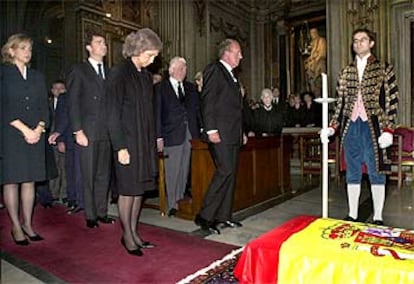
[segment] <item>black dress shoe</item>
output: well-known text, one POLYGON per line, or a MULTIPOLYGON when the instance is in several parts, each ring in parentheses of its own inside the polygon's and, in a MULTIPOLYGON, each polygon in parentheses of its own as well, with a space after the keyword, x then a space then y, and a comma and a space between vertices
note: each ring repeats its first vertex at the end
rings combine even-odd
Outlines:
POLYGON ((346 216, 344 219, 344 221, 358 222, 357 219, 355 219, 349 216, 346 216))
POLYGON ((68 211, 67 209, 67 214, 71 215, 74 214, 78 213, 84 210, 82 209, 84 208, 82 208, 78 206, 73 206, 75 207, 71 207, 68 211))
POLYGON ((142 244, 140 244, 137 246, 141 249, 154 248, 156 245, 148 241, 143 241, 142 244))
POLYGON ((168 217, 175 217, 177 213, 177 209, 173 208, 171 209, 170 209, 168 213, 168 217))
POLYGON ((52 208, 53 207, 52 203, 46 203, 41 205, 45 208, 52 208))
POLYGON ((109 224, 113 224, 117 221, 116 220, 107 216, 103 216, 105 217, 97 217, 97 221, 101 222, 102 223, 109 224))
POLYGON ((67 206, 69 209, 73 209, 73 208, 77 207, 76 202, 74 201, 67 201, 67 206))
POLYGON ((131 250, 127 248, 125 242, 123 238, 121 238, 121 243, 125 249, 128 253, 128 254, 136 256, 142 256, 143 254, 143 252, 141 250, 139 246, 137 249, 133 249, 131 250))
POLYGON ((204 228, 203 226, 201 227, 203 230, 207 230, 212 233, 220 235, 219 234, 221 233, 219 229, 217 228, 215 224, 209 224, 211 225, 207 225, 209 226, 204 228))
POLYGON ((44 240, 44 238, 40 236, 40 235, 36 233, 32 236, 31 236, 23 229, 22 228, 23 233, 31 240, 29 241, 40 241, 44 240))
POLYGON ((373 224, 375 225, 382 226, 384 225, 384 222, 381 220, 373 220, 373 224))
POLYGON ((232 220, 227 220, 225 221, 218 221, 219 224, 223 224, 223 227, 227 227, 234 228, 242 227, 242 224, 240 222, 232 220))
POLYGON ((95 220, 93 220, 87 219, 86 222, 87 227, 92 228, 99 227, 99 225, 97 221, 95 220))
POLYGON ((197 214, 194 221, 197 226, 200 226, 203 231, 208 231, 212 233, 219 234, 220 234, 220 230, 218 229, 214 223, 208 221, 202 217, 198 214, 197 214))
POLYGON ((29 241, 25 238, 22 240, 16 240, 12 232, 11 234, 12 238, 16 245, 22 246, 26 246, 29 245, 29 241))

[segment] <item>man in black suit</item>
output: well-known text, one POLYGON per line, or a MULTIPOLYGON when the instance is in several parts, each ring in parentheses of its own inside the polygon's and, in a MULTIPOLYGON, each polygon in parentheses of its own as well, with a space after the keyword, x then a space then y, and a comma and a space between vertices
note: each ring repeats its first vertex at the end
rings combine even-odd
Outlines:
MULTIPOLYGON (((65 200, 67 200, 66 187, 67 187, 66 182, 65 159, 65 155, 62 147, 63 143, 57 143, 57 145, 53 148, 53 152, 58 173, 57 177, 49 181, 50 191, 52 195, 54 200, 60 200, 64 203, 65 200)), ((55 132, 56 126, 56 118, 57 104, 58 100, 61 95, 66 93, 66 89, 64 81, 60 80, 55 80, 52 84, 50 92, 49 102, 49 106, 52 119, 51 128, 50 126, 51 132, 55 132)))
POLYGON ((220 60, 209 65, 205 69, 203 73, 203 80, 204 84, 201 96, 202 104, 202 114, 204 126, 204 130, 208 137, 210 152, 216 167, 216 170, 205 195, 202 207, 195 219, 195 223, 205 230, 219 234, 220 232, 216 225, 220 223, 227 227, 233 228, 242 226, 240 223, 232 219, 232 207, 238 163, 239 150, 242 142, 246 144, 247 138, 242 132, 242 97, 239 84, 232 70, 238 66, 242 57, 242 52, 239 44, 236 40, 230 39, 226 39, 219 45, 219 56, 220 60))
POLYGON ((66 94, 61 94, 58 98, 55 113, 55 131, 50 135, 48 140, 50 144, 54 145, 57 144, 59 151, 65 155, 66 186, 67 205, 69 209, 66 213, 70 214, 74 214, 84 210, 84 200, 82 186, 80 166, 80 155, 79 146, 76 145, 73 134, 73 130, 71 125, 69 116, 68 95, 66 94))
POLYGON ((107 52, 107 47, 104 36, 95 33, 87 36, 86 43, 86 48, 89 54, 89 59, 85 62, 74 66, 67 76, 67 81, 69 104, 69 110, 70 118, 74 133, 76 142, 80 147, 80 160, 82 180, 84 196, 84 202, 87 225, 90 228, 98 227, 98 221, 105 223, 114 223, 115 221, 107 216, 107 201, 111 169, 111 151, 107 123, 107 114, 106 112, 104 79, 107 72, 104 67, 103 60, 107 52))
POLYGON ((200 116, 199 97, 193 84, 189 82, 185 81, 187 70, 186 60, 181 57, 175 57, 170 61, 169 70, 169 78, 163 81, 155 86, 156 108, 157 147, 159 152, 164 152, 166 157, 165 162, 165 168, 166 184, 168 204, 169 211, 168 216, 175 216, 177 212, 177 201, 183 198, 186 187, 190 165, 191 146, 190 139, 199 137, 200 131, 200 116))

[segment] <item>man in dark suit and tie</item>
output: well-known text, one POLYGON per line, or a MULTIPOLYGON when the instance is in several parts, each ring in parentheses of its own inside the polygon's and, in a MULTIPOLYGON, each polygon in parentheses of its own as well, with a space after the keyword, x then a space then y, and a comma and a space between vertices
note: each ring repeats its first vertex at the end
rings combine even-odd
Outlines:
POLYGON ((86 48, 89 54, 88 60, 73 67, 67 77, 67 84, 69 104, 69 110, 70 118, 74 133, 76 142, 80 147, 80 160, 82 180, 84 196, 84 202, 87 227, 91 228, 98 227, 98 221, 104 223, 114 223, 115 221, 107 216, 107 202, 111 168, 111 151, 107 123, 107 116, 105 100, 105 86, 104 82, 106 71, 104 67, 103 60, 107 52, 107 47, 104 36, 96 33, 90 33, 86 39, 86 48))
POLYGON ((200 116, 199 97, 193 84, 189 82, 185 81, 187 70, 186 60, 181 57, 175 57, 170 61, 169 70, 169 78, 163 81, 155 86, 156 105, 157 147, 159 152, 163 152, 166 156, 165 161, 165 168, 166 184, 168 204, 169 211, 168 216, 175 216, 177 212, 177 201, 183 198, 186 187, 190 165, 191 146, 190 139, 199 137, 200 131, 200 116))
POLYGON ((64 153, 65 157, 66 186, 67 205, 69 209, 67 214, 74 214, 84 210, 84 201, 81 177, 80 164, 80 154, 79 148, 76 144, 74 139, 72 126, 71 125, 69 116, 68 95, 66 94, 61 94, 58 98, 55 113, 55 131, 50 135, 48 140, 50 144, 55 145, 56 143, 60 152, 64 153))
POLYGON ((241 47, 237 41, 232 39, 227 39, 219 44, 219 56, 220 60, 209 65, 205 69, 203 73, 203 87, 201 97, 202 114, 204 126, 204 130, 208 137, 209 146, 210 152, 216 167, 215 172, 205 195, 202 207, 194 222, 204 230, 219 234, 218 224, 233 228, 242 226, 242 224, 232 219, 232 208, 238 163, 239 150, 242 143, 246 143, 247 139, 242 130, 242 112, 243 106, 239 83, 233 73, 233 69, 238 66, 242 57, 241 47))
MULTIPOLYGON (((64 152, 62 148, 63 143, 58 143, 53 149, 54 156, 56 165, 58 172, 58 176, 55 178, 49 181, 49 186, 54 200, 59 200, 59 198, 63 202, 67 199, 66 188, 65 156, 64 152)), ((50 96, 49 100, 50 108, 50 112, 52 115, 51 132, 55 132, 56 124, 56 116, 57 104, 59 97, 66 92, 65 82, 61 80, 57 80, 52 83, 52 87, 50 91, 50 96)))

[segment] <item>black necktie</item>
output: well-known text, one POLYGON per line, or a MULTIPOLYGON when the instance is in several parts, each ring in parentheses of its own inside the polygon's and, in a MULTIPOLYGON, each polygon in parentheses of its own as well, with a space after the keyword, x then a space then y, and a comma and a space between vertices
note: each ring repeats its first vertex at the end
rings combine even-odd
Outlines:
POLYGON ((237 79, 235 75, 233 68, 230 72, 233 80, 235 82, 237 82, 237 79))
POLYGON ((178 92, 178 98, 181 103, 184 101, 184 95, 182 87, 181 82, 178 82, 178 88, 177 86, 178 92))
POLYGON ((104 79, 102 67, 102 64, 100 63, 97 64, 98 68, 99 76, 103 79, 104 79))

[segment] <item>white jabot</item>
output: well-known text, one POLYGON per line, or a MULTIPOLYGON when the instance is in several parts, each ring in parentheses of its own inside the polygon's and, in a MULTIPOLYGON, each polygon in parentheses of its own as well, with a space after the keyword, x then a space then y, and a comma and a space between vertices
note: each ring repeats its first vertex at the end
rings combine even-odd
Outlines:
MULTIPOLYGON (((351 117, 351 121, 356 121, 359 116, 363 122, 368 120, 368 118, 364 105, 361 92, 361 88, 358 88, 357 92, 357 99, 354 105, 353 111, 351 117)), ((361 58, 357 56, 356 58, 357 62, 357 66, 359 83, 361 83, 364 71, 367 64, 367 60, 371 54, 368 54, 361 58)))
POLYGON ((368 54, 361 58, 358 56, 356 56, 357 65, 358 73, 359 82, 363 81, 362 80, 363 75, 365 68, 367 64, 367 60, 371 55, 372 54, 368 54))

